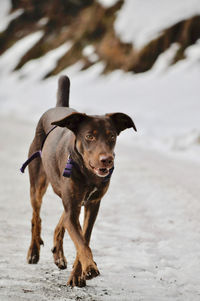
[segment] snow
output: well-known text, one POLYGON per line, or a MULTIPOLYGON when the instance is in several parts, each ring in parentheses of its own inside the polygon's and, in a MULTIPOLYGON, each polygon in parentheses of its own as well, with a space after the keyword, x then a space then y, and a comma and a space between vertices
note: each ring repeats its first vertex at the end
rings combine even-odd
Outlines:
POLYGON ((173 43, 166 51, 159 55, 158 59, 157 59, 152 68, 152 69, 154 73, 158 73, 158 75, 168 71, 169 66, 173 63, 173 60, 177 52, 180 47, 178 43, 173 43))
POLYGON ((25 78, 28 76, 31 81, 38 81, 38 80, 43 78, 47 73, 53 70, 56 66, 57 61, 71 48, 72 44, 73 43, 67 42, 58 47, 54 50, 49 51, 49 52, 37 60, 37 64, 35 64, 34 60, 29 61, 31 62, 26 63, 24 67, 19 71, 20 77, 25 78))
POLYGON ((9 48, 6 52, 1 55, 0 60, 0 64, 1 76, 2 78, 6 78, 11 71, 15 68, 23 55, 30 49, 41 39, 43 35, 43 31, 38 31, 32 34, 31 34, 15 43, 13 47, 9 48))
MULTIPOLYGON (((194 45, 188 48, 186 52, 187 59, 179 62, 169 68, 168 66, 178 45, 174 45, 159 57, 152 70, 143 74, 135 75, 118 71, 106 76, 101 75, 104 65, 100 62, 84 72, 79 72, 82 66, 81 62, 62 72, 62 74, 68 74, 71 79, 70 105, 78 110, 90 114, 102 114, 110 112, 121 111, 131 115, 135 122, 138 129, 137 140, 138 144, 185 156, 191 159, 199 160, 199 140, 194 138, 194 143, 188 143, 188 136, 193 137, 193 131, 197 137, 200 131, 199 124, 199 112, 200 108, 199 97, 199 41, 194 45), (183 144, 185 145, 183 153, 183 144)), ((1 75, 0 89, 1 87, 0 101, 1 113, 5 115, 10 114, 25 119, 37 120, 46 109, 55 106, 55 101, 58 76, 42 81, 43 76, 52 69, 57 59, 71 47, 70 43, 65 44, 41 58, 27 63, 20 71, 9 74, 29 44, 26 39, 30 38, 33 43, 42 35, 42 31, 22 40, 0 57, 1 75)), ((90 46, 83 50, 89 57, 93 50, 90 46)), ((130 136, 129 131, 125 136, 124 140, 129 141, 130 136)))
POLYGON ((107 8, 112 6, 118 2, 118 0, 97 0, 97 2, 99 2, 103 7, 107 8))
POLYGON ((2 32, 6 29, 10 22, 20 16, 24 11, 23 9, 19 9, 10 14, 9 14, 11 10, 12 7, 11 2, 10 0, 1 0, 0 8, 0 32, 2 32))
MULTIPOLYGON (((66 287, 67 279, 72 268, 75 252, 72 242, 66 236, 64 249, 69 262, 68 269, 60 272, 54 264, 50 250, 52 246, 53 232, 63 209, 61 201, 48 189, 42 209, 43 230, 42 235, 46 244, 41 251, 40 264, 32 266, 27 264, 25 259, 30 240, 31 216, 31 206, 29 202, 29 190, 28 173, 20 177, 18 169, 27 157, 28 148, 33 136, 37 120, 45 110, 55 106, 58 75, 42 82, 41 78, 54 67, 57 60, 71 47, 70 43, 65 44, 41 58, 29 62, 19 71, 11 72, 21 58, 44 34, 40 31, 21 40, 0 57, 0 140, 0 164, 1 168, 0 179, 0 234, 1 238, 0 259, 1 274, 0 279, 0 301, 45 300, 99 300, 111 300, 180 301, 187 300, 198 301, 200 297, 199 255, 200 251, 200 222, 199 218, 200 208, 199 196, 200 192, 199 180, 200 176, 199 160, 200 142, 200 128, 199 115, 200 41, 185 51, 186 58, 175 65, 168 67, 179 45, 175 44, 159 57, 152 70, 143 74, 134 74, 117 71, 105 76, 101 75, 104 66, 103 62, 96 64, 86 71, 79 72, 84 63, 80 62, 61 73, 69 75, 71 82, 70 105, 79 111, 91 114, 101 114, 120 111, 131 115, 138 129, 137 134, 131 129, 121 134, 117 144, 115 169, 108 192, 103 200, 92 238, 91 245, 97 263, 101 273, 100 277, 87 282, 88 286, 82 289, 66 287)), ((187 12, 191 14, 195 4, 198 12, 198 3, 192 0, 188 4, 187 12)), ((90 57, 94 54, 94 50, 90 45, 84 49, 84 55, 90 57)), ((186 9, 186 1, 174 3, 174 9, 186 9)), ((156 19, 157 34, 164 24, 158 22, 159 16, 153 14, 156 19)), ((173 19, 174 11, 171 10, 169 15, 169 20, 173 19)), ((159 7, 164 7, 164 2, 159 2, 159 7)), ((147 9, 149 1, 144 2, 147 9)))
POLYGON ((141 48, 150 41, 155 38, 165 29, 173 25, 178 22, 196 15, 200 14, 200 4, 199 0, 167 0, 169 1, 151 0, 146 1, 144 0, 125 0, 124 4, 121 10, 118 12, 116 21, 115 22, 115 29, 121 40, 125 42, 132 42, 136 48, 141 48))
POLYGON ((88 58, 90 62, 94 63, 95 62, 99 59, 98 55, 95 53, 95 49, 94 46, 91 45, 87 45, 83 50, 83 52, 82 52, 84 56, 88 58))
POLYGON ((38 22, 38 25, 41 26, 45 26, 47 24, 49 19, 46 17, 41 18, 38 22))
MULTIPOLYGON (((116 150, 116 167, 111 180, 111 184, 108 192, 102 201, 101 208, 94 229, 91 242, 94 258, 97 263, 101 273, 99 277, 87 282, 87 287, 70 289, 66 284, 76 254, 73 245, 66 232, 64 248, 68 263, 68 270, 59 271, 54 264, 51 250, 53 242, 53 232, 62 212, 62 203, 49 188, 44 199, 41 215, 42 221, 42 236, 45 245, 41 250, 41 257, 38 265, 27 265, 26 260, 26 255, 30 241, 31 227, 31 206, 29 200, 29 191, 28 172, 21 176, 18 172, 20 165, 24 160, 35 129, 35 124, 14 118, 2 117, 0 121, 1 133, 1 148, 0 163, 1 167, 0 180, 1 186, 0 207, 1 211, 0 228, 1 243, 0 256, 1 273, 0 278, 0 300, 4 301, 43 300, 79 300, 118 301, 125 300, 166 301, 199 300, 200 284, 199 268, 200 240, 200 223, 199 216, 200 208, 199 197, 200 189, 199 185, 200 171, 199 164, 167 157, 161 153, 144 148, 124 144, 120 136, 116 150)), ((132 134, 134 140, 136 135, 132 134)))
POLYGON ((23 9, 19 9, 17 10, 11 14, 7 16, 8 17, 2 19, 0 23, 0 32, 4 32, 2 31, 6 30, 7 27, 11 21, 19 17, 24 11, 23 9))
POLYGON ((9 0, 1 0, 0 18, 0 32, 2 29, 3 28, 7 27, 8 21, 7 23, 7 19, 9 19, 9 16, 8 15, 10 11, 12 6, 11 5, 11 1, 9 0))
POLYGON ((187 48, 185 52, 186 55, 189 60, 191 65, 194 67, 198 67, 197 61, 199 64, 200 60, 200 40, 197 40, 196 44, 187 48))

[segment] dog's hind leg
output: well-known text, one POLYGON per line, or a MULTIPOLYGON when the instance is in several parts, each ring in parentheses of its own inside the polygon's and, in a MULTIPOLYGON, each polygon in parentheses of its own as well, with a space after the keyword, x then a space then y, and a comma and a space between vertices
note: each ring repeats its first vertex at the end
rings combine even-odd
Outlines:
MULTIPOLYGON (((30 188, 30 192, 31 204, 33 209, 32 222, 32 237, 30 246, 28 252, 27 259, 28 263, 33 264, 37 263, 39 261, 40 249, 40 245, 44 244, 41 238, 41 223, 40 212, 42 201, 43 196, 46 191, 48 184, 47 178, 45 172, 43 168, 42 163, 40 158, 36 158, 33 162, 31 162, 29 166, 30 188)), ((32 143, 29 154, 30 153, 34 151, 33 147, 34 143, 32 143)))
POLYGON ((65 229, 63 225, 64 215, 64 211, 55 230, 54 235, 54 246, 52 250, 55 264, 61 269, 66 269, 67 267, 67 261, 64 255, 63 246, 63 240, 65 232, 65 229))

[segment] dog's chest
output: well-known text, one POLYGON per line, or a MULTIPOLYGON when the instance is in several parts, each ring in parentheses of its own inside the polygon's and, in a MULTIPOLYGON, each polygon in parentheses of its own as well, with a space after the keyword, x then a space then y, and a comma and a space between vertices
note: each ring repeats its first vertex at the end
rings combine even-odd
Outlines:
POLYGON ((99 200, 102 194, 102 190, 101 192, 102 189, 97 188, 99 187, 93 186, 92 188, 88 189, 88 191, 86 192, 84 200, 82 205, 86 205, 89 202, 91 202, 95 200, 99 200))
POLYGON ((87 194, 86 195, 86 200, 88 200, 88 201, 93 199, 95 196, 96 195, 98 194, 98 188, 95 186, 90 192, 89 190, 87 194))

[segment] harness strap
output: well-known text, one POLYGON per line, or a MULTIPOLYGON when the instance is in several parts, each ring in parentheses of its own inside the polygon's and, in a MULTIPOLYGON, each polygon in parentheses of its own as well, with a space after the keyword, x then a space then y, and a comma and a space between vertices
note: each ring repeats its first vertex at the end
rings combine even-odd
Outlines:
POLYGON ((20 169, 21 172, 24 173, 25 169, 31 161, 38 157, 41 157, 41 155, 44 144, 48 136, 57 126, 57 125, 53 127, 48 131, 48 132, 42 142, 41 149, 41 150, 37 151, 30 156, 24 163, 20 169))
POLYGON ((63 174, 63 176, 69 178, 71 175, 74 162, 69 154, 68 158, 63 174))
MULTIPOLYGON (((75 163, 69 154, 68 158, 63 174, 64 177, 70 178, 72 171, 73 167, 75 163)), ((103 178, 102 182, 105 183, 109 181, 111 177, 114 170, 114 167, 113 167, 109 170, 109 174, 105 177, 103 178)))
POLYGON ((42 150, 38 151, 32 154, 24 163, 20 169, 21 172, 24 173, 25 169, 29 163, 33 160, 38 157, 41 157, 41 151, 42 150))
POLYGON ((42 150, 45 142, 48 136, 57 126, 56 124, 55 126, 50 129, 46 135, 43 141, 41 146, 41 150, 42 150))

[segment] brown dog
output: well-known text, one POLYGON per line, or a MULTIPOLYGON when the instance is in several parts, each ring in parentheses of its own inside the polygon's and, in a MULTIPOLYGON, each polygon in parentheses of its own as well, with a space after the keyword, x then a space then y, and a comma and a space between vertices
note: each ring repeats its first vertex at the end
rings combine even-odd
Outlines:
POLYGON ((31 203, 33 208, 32 227, 32 239, 27 258, 29 264, 39 262, 40 245, 44 243, 41 238, 41 227, 40 210, 43 196, 49 183, 51 184, 55 193, 63 200, 64 211, 55 230, 54 237, 54 246, 52 250, 55 264, 61 269, 67 268, 67 262, 63 250, 63 239, 66 228, 74 243, 77 253, 71 274, 68 281, 69 286, 77 286, 81 287, 86 285, 86 279, 91 279, 99 275, 97 266, 93 259, 92 251, 89 246, 92 229, 97 216, 101 200, 107 190, 114 163, 114 149, 117 135, 122 131, 131 127, 135 130, 137 130, 131 118, 125 114, 119 113, 107 114, 103 116, 89 116, 85 114, 79 113, 72 109, 68 108, 69 88, 70 84, 69 80, 66 76, 62 76, 59 80, 56 108, 51 109, 44 113, 37 126, 35 136, 29 151, 29 155, 35 158, 32 154, 42 149, 41 157, 32 161, 28 160, 26 166, 29 162, 30 189, 31 203), (84 207, 84 222, 82 230, 79 220, 79 216, 82 204, 84 207), (52 125, 57 126, 51 131, 52 125))

